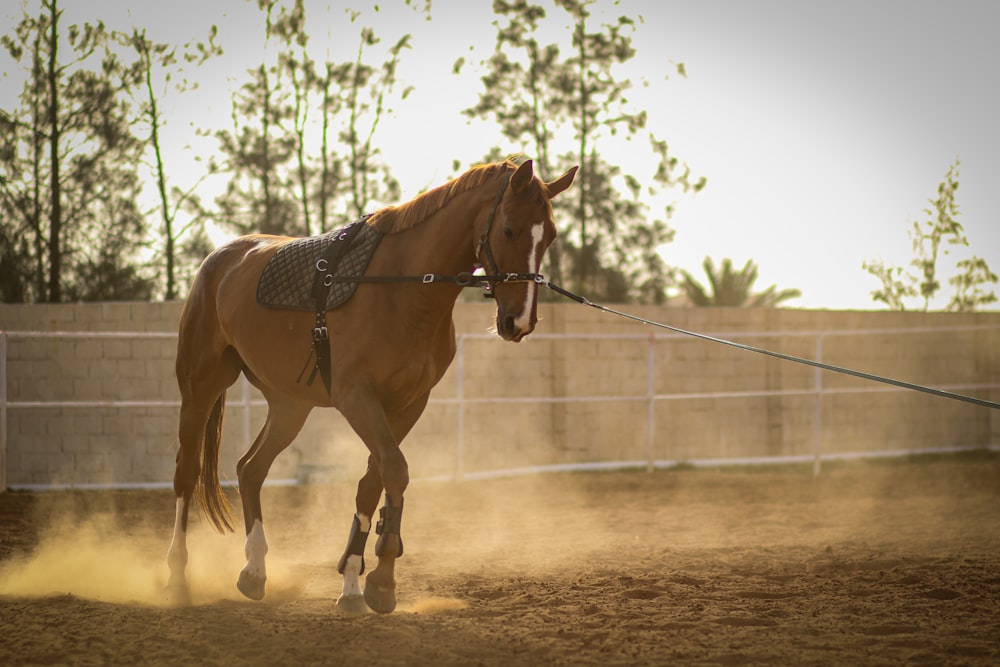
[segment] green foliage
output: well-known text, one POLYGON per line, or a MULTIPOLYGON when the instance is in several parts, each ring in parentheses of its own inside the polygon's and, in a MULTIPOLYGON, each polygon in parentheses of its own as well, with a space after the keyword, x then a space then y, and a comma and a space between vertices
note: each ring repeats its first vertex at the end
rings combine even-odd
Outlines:
MULTIPOLYGON (((212 218, 241 233, 257 232, 298 235, 321 232, 368 212, 373 202, 388 203, 399 197, 400 187, 381 159, 374 136, 397 84, 397 67, 411 37, 405 34, 388 49, 385 56, 371 54, 382 43, 371 27, 360 27, 357 54, 353 62, 317 62, 309 56, 305 9, 302 0, 295 0, 290 7, 271 0, 258 0, 258 5, 266 15, 264 61, 253 69, 233 100, 232 128, 216 133, 225 159, 224 170, 232 175, 225 193, 218 198, 212 218), (331 211, 336 208, 344 212, 334 221, 331 211), (319 111, 318 130, 311 116, 319 111), (272 44, 276 50, 274 58, 267 57, 272 44), (319 145, 318 156, 310 147, 319 145), (311 133, 319 131, 318 141, 311 133)), ((347 11, 352 25, 361 17, 359 11, 347 11)), ((404 100, 410 89, 405 88, 399 95, 404 100)))
POLYGON ((870 260, 862 263, 862 268, 880 280, 882 287, 871 292, 873 301, 885 303, 890 310, 901 311, 906 310, 906 299, 918 296, 917 279, 902 267, 885 266, 883 260, 870 260))
MULTIPOLYGON (((871 292, 874 301, 884 303, 892 310, 905 311, 908 298, 921 298, 922 310, 927 311, 933 298, 941 288, 938 272, 938 260, 949 253, 949 246, 970 246, 963 228, 957 219, 959 211, 955 196, 959 185, 959 160, 948 168, 943 181, 939 185, 936 199, 929 200, 931 206, 923 211, 929 216, 923 223, 914 221, 909 232, 915 257, 910 263, 913 271, 900 267, 886 266, 882 260, 870 260, 862 263, 862 268, 880 280, 881 288, 871 292)), ((996 294, 987 285, 997 283, 998 279, 983 259, 973 256, 955 263, 959 273, 947 281, 955 287, 955 293, 947 305, 947 310, 970 311, 997 301, 996 294)))
MULTIPOLYGON (((634 109, 626 96, 634 82, 617 76, 616 68, 636 55, 632 43, 635 21, 625 15, 595 28, 589 24, 592 1, 558 0, 554 3, 573 34, 569 52, 563 53, 558 44, 542 44, 536 39, 547 16, 546 8, 521 0, 494 0, 497 32, 496 50, 484 64, 486 68, 479 103, 465 111, 468 116, 494 119, 509 142, 532 152, 542 174, 557 174, 574 165, 581 166, 573 189, 577 196, 555 200, 560 237, 548 254, 544 271, 559 283, 567 284, 569 288, 602 300, 659 303, 665 301, 665 289, 675 278, 656 250, 674 238, 667 221, 672 209, 668 206, 659 218, 649 213, 648 199, 671 187, 694 192, 705 186, 705 179, 692 180, 689 169, 669 153, 667 143, 646 131, 647 112, 634 109), (599 147, 608 142, 630 141, 642 134, 648 136, 655 165, 652 174, 630 174, 607 161, 599 147)), ((508 152, 494 149, 487 158, 508 152)), ((456 62, 455 71, 460 71, 465 61, 456 62)))
POLYGON ((214 159, 210 159, 205 170, 184 187, 169 187, 170 180, 163 156, 163 130, 166 122, 160 111, 160 102, 170 89, 181 94, 197 86, 184 78, 177 82, 172 81, 175 74, 183 74, 183 65, 200 66, 213 57, 221 55, 222 50, 214 41, 217 34, 216 26, 212 26, 207 41, 185 44, 179 60, 176 46, 154 43, 147 39, 145 30, 134 29, 129 38, 129 43, 136 53, 145 96, 137 101, 138 114, 148 128, 146 141, 153 158, 152 170, 157 194, 162 244, 155 258, 163 264, 164 298, 170 301, 178 296, 178 263, 191 260, 176 252, 177 241, 198 218, 178 230, 176 220, 181 208, 196 209, 200 201, 196 193, 198 186, 217 169, 214 159), (165 84, 163 91, 154 86, 154 75, 162 71, 165 84))
MULTIPOLYGON (((367 48, 376 46, 380 42, 371 28, 363 28, 349 87, 349 123, 340 137, 350 152, 348 165, 351 203, 353 208, 353 217, 357 218, 368 212, 370 203, 373 199, 385 202, 398 198, 400 191, 399 184, 392 176, 387 166, 380 162, 378 149, 373 145, 373 137, 386 109, 387 96, 393 89, 397 81, 396 72, 402 51, 409 48, 410 34, 403 35, 388 51, 388 56, 378 68, 365 64, 364 57, 367 48), (362 118, 371 118, 366 127, 362 127, 362 118)), ((408 87, 402 92, 402 100, 407 97, 412 88, 408 87)))
MULTIPOLYGON (((260 65, 248 70, 249 78, 234 95, 232 105, 232 129, 217 132, 221 150, 225 157, 223 169, 231 174, 225 193, 216 199, 217 210, 216 221, 224 223, 240 233, 304 234, 297 204, 288 184, 288 170, 294 154, 295 137, 286 129, 292 113, 287 101, 287 88, 282 86, 280 65, 262 61, 260 65)), ((266 15, 263 53, 267 53, 273 35, 282 46, 294 45, 297 26, 301 26, 299 1, 291 10, 280 6, 276 17, 272 15, 276 1, 257 0, 259 7, 266 15)))
POLYGON ((20 261, 11 261, 6 251, 0 275, 5 298, 33 301, 60 301, 70 298, 111 298, 93 291, 93 285, 114 283, 128 293, 145 293, 148 287, 137 255, 148 227, 134 205, 138 183, 135 173, 144 145, 132 132, 127 95, 139 84, 138 68, 121 61, 116 52, 119 36, 108 32, 102 23, 64 26, 57 0, 40 0, 39 15, 25 14, 12 33, 0 37, 0 43, 27 75, 17 106, 0 113, 0 162, 4 176, 0 185, 0 236, 19 240, 20 261), (105 243, 112 238, 122 246, 113 251, 115 267, 100 258, 105 243), (116 275, 105 282, 102 270, 115 268, 116 275))
POLYGON ((970 312, 989 304, 998 302, 997 296, 993 290, 988 290, 983 286, 998 283, 998 277, 988 266, 985 260, 976 256, 961 260, 955 265, 961 272, 949 279, 949 283, 955 287, 955 292, 948 305, 948 310, 963 312, 970 312))
MULTIPOLYGON (((0 298, 9 301, 175 297, 211 246, 205 233, 206 221, 223 222, 236 231, 309 234, 326 230, 367 210, 374 203, 389 203, 399 196, 399 187, 383 163, 373 136, 393 97, 405 99, 408 89, 398 94, 396 70, 410 38, 404 35, 382 55, 379 39, 369 27, 359 27, 358 57, 346 63, 318 63, 310 57, 303 0, 257 0, 265 21, 263 58, 233 99, 231 129, 216 134, 223 151, 221 165, 210 159, 198 174, 178 181, 164 158, 166 120, 159 109, 167 94, 182 94, 196 87, 185 74, 220 53, 212 26, 208 39, 179 46, 153 43, 141 29, 124 34, 109 32, 101 22, 64 26, 58 0, 37 0, 37 16, 29 13, 0 40, 0 44, 21 67, 27 80, 16 105, 0 110, 0 298), (229 187, 213 206, 204 204, 197 192, 205 178, 224 169, 229 187), (137 210, 136 202, 143 200, 148 177, 158 203, 148 211, 137 210)), ((406 5, 429 15, 430 3, 407 0, 406 5)), ((361 14, 347 10, 351 26, 361 14)))
POLYGON ((775 307, 785 301, 802 296, 799 289, 778 290, 774 284, 758 294, 753 292, 753 286, 758 277, 758 268, 752 260, 748 260, 741 270, 737 272, 733 270, 732 261, 728 258, 723 259, 717 270, 711 258, 706 257, 703 262, 703 268, 708 280, 708 289, 700 283, 688 272, 682 271, 683 281, 682 286, 685 294, 692 305, 699 306, 758 307, 775 307))

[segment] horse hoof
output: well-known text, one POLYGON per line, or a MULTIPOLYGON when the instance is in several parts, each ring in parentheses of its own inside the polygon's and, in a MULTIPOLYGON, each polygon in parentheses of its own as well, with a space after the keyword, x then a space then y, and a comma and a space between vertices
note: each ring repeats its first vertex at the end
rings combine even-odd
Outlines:
POLYGON ((250 599, 259 601, 264 598, 265 590, 265 584, 266 578, 249 574, 245 571, 241 571, 237 584, 237 587, 242 594, 250 599))
POLYGON ((381 586, 368 582, 364 590, 364 598, 369 608, 378 613, 385 614, 392 612, 395 608, 396 602, 394 589, 381 586))
POLYGON ((340 610, 346 614, 351 615, 357 615, 364 614, 368 609, 363 595, 341 595, 337 601, 337 605, 340 610))
POLYGON ((186 607, 191 606, 192 600, 189 587, 185 584, 175 585, 171 584, 166 587, 167 602, 170 607, 186 607))

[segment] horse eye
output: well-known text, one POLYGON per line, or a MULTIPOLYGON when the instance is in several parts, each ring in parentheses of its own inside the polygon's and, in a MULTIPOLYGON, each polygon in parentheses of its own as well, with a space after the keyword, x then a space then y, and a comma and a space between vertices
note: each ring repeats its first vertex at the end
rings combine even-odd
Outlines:
POLYGON ((515 232, 509 227, 503 227, 503 234, 507 240, 513 240, 515 236, 515 232))

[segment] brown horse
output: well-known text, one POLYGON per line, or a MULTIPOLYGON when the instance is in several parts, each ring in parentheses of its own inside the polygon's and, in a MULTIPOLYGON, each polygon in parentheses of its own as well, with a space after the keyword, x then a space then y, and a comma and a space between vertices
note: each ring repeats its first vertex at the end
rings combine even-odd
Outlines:
MULTIPOLYGON (((292 238, 253 234, 236 239, 213 251, 200 268, 181 314, 176 370, 181 396, 178 455, 173 487, 177 496, 175 526, 168 554, 170 592, 180 601, 189 599, 185 570, 187 558, 186 535, 190 502, 196 490, 209 518, 220 532, 233 529, 232 516, 218 480, 218 458, 226 391, 243 373, 264 395, 269 408, 262 430, 236 466, 245 525, 247 562, 236 585, 250 599, 264 597, 266 544, 260 501, 261 486, 275 457, 293 441, 313 407, 336 407, 369 449, 368 468, 357 487, 356 508, 346 549, 338 568, 345 578, 338 606, 353 613, 367 607, 386 614, 395 608, 394 562, 404 551, 399 529, 409 470, 399 445, 425 409, 430 393, 453 359, 456 348, 452 311, 462 285, 457 282, 427 285, 416 282, 361 283, 348 303, 328 313, 330 388, 299 379, 318 316, 304 311, 264 308, 255 299, 256 286, 269 259, 292 238), (378 563, 361 588, 366 540, 383 489, 386 495, 376 530, 378 563)), ((451 181, 404 204, 379 210, 363 222, 383 233, 364 277, 435 274, 465 276, 477 265, 487 269, 497 305, 496 330, 502 339, 516 342, 532 332, 536 323, 537 282, 531 279, 556 234, 550 200, 572 184, 576 167, 549 184, 535 177, 531 161, 506 161, 473 168, 451 181)))

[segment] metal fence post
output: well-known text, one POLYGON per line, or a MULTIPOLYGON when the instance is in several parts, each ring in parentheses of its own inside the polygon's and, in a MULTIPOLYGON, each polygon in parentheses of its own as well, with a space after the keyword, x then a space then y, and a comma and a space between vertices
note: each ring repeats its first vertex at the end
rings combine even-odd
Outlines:
POLYGON ((655 466, 654 455, 655 429, 655 333, 650 333, 648 337, 647 354, 647 441, 646 446, 647 472, 653 472, 655 466))
POLYGON ((464 350, 465 334, 459 334, 457 338, 456 357, 456 410, 457 414, 456 421, 456 445, 454 479, 458 481, 464 477, 464 435, 465 413, 464 380, 464 350))
MULTIPOLYGON (((814 368, 814 391, 815 389, 813 424, 813 476, 818 476, 821 471, 821 460, 822 456, 821 447, 823 411, 822 407, 823 399, 823 388, 822 369, 814 368)), ((823 354, 823 333, 817 335, 815 354, 815 360, 821 362, 823 354)))
POLYGON ((8 438, 7 433, 8 429, 7 410, 7 341, 8 337, 6 331, 0 331, 0 493, 7 491, 7 446, 8 438))

